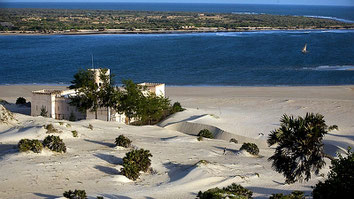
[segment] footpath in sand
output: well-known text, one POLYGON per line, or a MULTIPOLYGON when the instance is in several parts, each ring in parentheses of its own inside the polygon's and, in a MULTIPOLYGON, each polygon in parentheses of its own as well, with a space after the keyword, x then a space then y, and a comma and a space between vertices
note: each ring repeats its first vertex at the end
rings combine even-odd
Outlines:
MULTIPOLYGON (((167 87, 167 93, 172 101, 178 101, 188 109, 172 116, 157 126, 147 126, 139 127, 95 120, 88 120, 76 122, 62 121, 40 117, 33 117, 16 113, 14 114, 15 120, 7 124, 0 124, 0 198, 60 198, 65 190, 84 189, 90 197, 103 196, 107 198, 195 198, 198 191, 216 187, 223 187, 235 182, 253 191, 255 198, 268 198, 271 193, 289 193, 294 190, 301 190, 310 196, 312 187, 320 180, 324 180, 329 170, 330 161, 326 160, 327 165, 318 176, 313 176, 309 182, 297 183, 290 185, 284 184, 284 177, 273 170, 268 159, 275 150, 264 144, 268 133, 279 126, 279 118, 283 114, 303 115, 307 112, 319 112, 325 116, 327 124, 337 124, 340 129, 325 136, 326 151, 333 154, 337 151, 342 151, 348 146, 354 146, 354 128, 353 124, 354 106, 354 87, 345 86, 341 87, 282 87, 278 88, 258 87, 247 88, 241 87, 167 87), (114 139, 122 134, 130 138, 134 147, 148 149, 152 154, 152 171, 143 175, 134 183, 120 174, 122 159, 129 150, 114 146, 114 139), (51 124, 63 133, 58 134, 67 145, 67 153, 63 154, 54 153, 46 150, 39 154, 29 153, 20 153, 16 147, 19 140, 25 138, 42 140, 48 135, 42 125, 51 124), (243 141, 256 141, 260 148, 260 156, 253 156, 239 150, 243 141), (198 141, 194 134, 201 128, 209 128, 216 134, 218 139, 198 141), (228 141, 230 136, 235 137, 240 143, 235 144, 228 141), (76 138, 72 137, 71 130, 77 130, 80 135, 76 138), (93 125, 93 131, 88 128, 89 124, 93 125), (198 161, 207 160, 206 164, 198 161), (222 153, 226 146, 226 154, 222 153), (65 122, 64 126, 58 123, 65 122)), ((30 100, 30 93, 24 92, 28 88, 19 86, 19 93, 10 86, 6 88, 0 86, 0 98, 13 103, 20 95, 30 100)), ((12 105, 12 109, 16 111, 16 106, 12 105)))

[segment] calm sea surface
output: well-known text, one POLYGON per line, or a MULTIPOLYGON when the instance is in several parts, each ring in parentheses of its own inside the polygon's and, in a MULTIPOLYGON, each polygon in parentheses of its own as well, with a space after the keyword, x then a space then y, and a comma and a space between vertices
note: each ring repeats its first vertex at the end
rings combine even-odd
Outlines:
MULTIPOLYGON (((77 70, 91 67, 91 55, 94 54, 94 67, 109 67, 116 76, 116 80, 119 84, 121 79, 132 79, 136 81, 164 82, 170 85, 234 85, 238 86, 289 85, 333 85, 354 84, 354 30, 332 30, 326 31, 316 30, 314 31, 269 31, 234 33, 171 34, 135 35, 91 35, 69 36, 56 35, 44 36, 0 36, 0 84, 69 84, 73 75, 77 70), (307 42, 309 53, 302 55, 301 50, 307 42)), ((41 3, 30 4, 20 3, 0 4, 0 7, 40 7, 63 8, 100 9, 151 10, 163 10, 223 12, 242 12, 317 16, 334 17, 346 20, 354 20, 352 7, 275 6, 205 4, 107 4, 41 3)))

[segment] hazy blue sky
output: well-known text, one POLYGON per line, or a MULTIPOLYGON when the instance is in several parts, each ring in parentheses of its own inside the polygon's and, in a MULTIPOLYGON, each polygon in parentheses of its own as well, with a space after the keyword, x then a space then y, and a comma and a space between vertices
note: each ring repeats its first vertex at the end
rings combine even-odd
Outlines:
POLYGON ((158 2, 189 3, 230 3, 259 4, 281 4, 314 5, 341 5, 354 6, 354 0, 0 0, 0 2, 35 2, 33 1, 40 2, 158 2))

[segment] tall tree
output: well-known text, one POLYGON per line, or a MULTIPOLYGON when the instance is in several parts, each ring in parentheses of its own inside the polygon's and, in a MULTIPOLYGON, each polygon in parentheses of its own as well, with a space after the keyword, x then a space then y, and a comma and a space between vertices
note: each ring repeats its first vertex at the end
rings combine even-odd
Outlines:
POLYGON ((119 98, 119 103, 116 104, 115 109, 120 113, 124 113, 125 115, 128 119, 129 124, 131 119, 137 116, 137 112, 142 101, 144 97, 144 96, 142 92, 143 87, 136 84, 131 80, 123 80, 123 89, 122 93, 115 94, 120 96, 115 98, 119 98))
POLYGON ((272 166, 276 171, 283 174, 286 179, 286 183, 292 183, 303 180, 308 181, 311 177, 311 172, 318 174, 321 168, 325 165, 324 158, 326 156, 323 149, 323 136, 333 129, 337 129, 339 128, 335 125, 327 127, 323 115, 311 113, 307 113, 304 118, 300 117, 296 118, 284 114, 281 119, 281 127, 271 132, 267 141, 270 147, 271 146, 278 143, 274 155, 269 158, 269 160, 273 161, 272 166))
POLYGON ((151 124, 152 121, 157 121, 162 118, 162 117, 165 113, 165 111, 169 109, 170 105, 170 101, 169 99, 162 96, 157 96, 153 93, 150 93, 146 96, 145 96, 140 105, 137 113, 141 120, 145 123, 151 124))
POLYGON ((100 74, 99 76, 104 83, 102 87, 97 84, 95 80, 97 71, 93 70, 79 70, 79 72, 74 75, 74 79, 71 83, 73 84, 68 88, 72 89, 76 89, 76 95, 71 97, 71 101, 70 104, 76 106, 80 111, 84 112, 88 110, 95 113, 95 119, 97 119, 97 111, 99 107, 105 106, 109 103, 106 96, 103 94, 111 92, 104 89, 111 89, 110 82, 109 83, 110 77, 106 73, 107 69, 100 69, 100 74))
POLYGON ((98 91, 99 97, 99 106, 101 107, 105 107, 107 110, 107 121, 111 120, 110 119, 110 108, 115 106, 115 104, 119 103, 119 98, 120 94, 119 89, 114 88, 114 74, 111 73, 109 76, 107 73, 108 69, 100 69, 100 73, 99 76, 102 83, 99 87, 99 93, 98 91))

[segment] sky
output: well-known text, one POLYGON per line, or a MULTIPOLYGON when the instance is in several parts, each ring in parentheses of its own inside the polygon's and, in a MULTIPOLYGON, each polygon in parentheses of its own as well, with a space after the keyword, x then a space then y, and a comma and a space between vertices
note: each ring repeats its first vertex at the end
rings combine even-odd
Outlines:
POLYGON ((0 0, 0 2, 157 2, 180 3, 233 3, 254 4, 283 4, 306 5, 335 5, 354 6, 354 0, 0 0))

